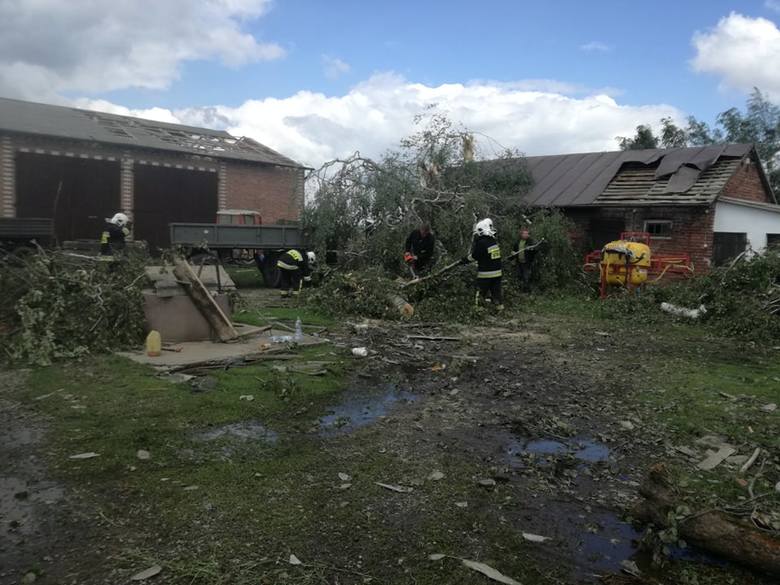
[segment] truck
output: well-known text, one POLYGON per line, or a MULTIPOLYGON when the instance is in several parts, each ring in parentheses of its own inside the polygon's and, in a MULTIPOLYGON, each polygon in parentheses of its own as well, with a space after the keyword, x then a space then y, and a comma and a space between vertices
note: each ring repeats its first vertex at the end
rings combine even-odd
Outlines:
POLYGON ((258 266, 262 273, 266 285, 274 287, 278 280, 276 261, 278 256, 291 248, 306 248, 306 239, 303 230, 298 224, 280 225, 265 225, 259 212, 251 210, 229 209, 218 211, 216 223, 185 223, 175 222, 169 224, 171 245, 181 247, 195 255, 205 250, 216 253, 222 261, 254 262, 259 258, 258 266))
POLYGON ((0 218, 0 249, 7 251, 12 251, 31 247, 33 240, 41 245, 45 246, 54 241, 53 231, 54 227, 52 218, 0 218))

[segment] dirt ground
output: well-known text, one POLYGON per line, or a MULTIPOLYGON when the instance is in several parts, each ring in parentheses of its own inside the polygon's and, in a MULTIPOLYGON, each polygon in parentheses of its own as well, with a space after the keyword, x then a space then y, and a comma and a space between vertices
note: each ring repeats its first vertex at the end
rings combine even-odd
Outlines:
MULTIPOLYGON (((171 458, 159 461, 153 474, 138 482, 126 463, 76 478, 61 471, 62 452, 51 447, 50 420, 37 406, 63 397, 25 392, 25 372, 3 373, 0 409, 0 463, 4 472, 0 485, 0 583, 117 583, 154 564, 161 572, 148 583, 490 583, 487 578, 461 565, 460 557, 483 562, 524 584, 593 582, 769 584, 773 577, 759 575, 673 542, 665 552, 672 561, 664 568, 653 567, 643 528, 631 525, 629 513, 646 470, 656 461, 689 470, 694 457, 704 457, 706 451, 659 416, 656 396, 668 392, 657 364, 673 368, 685 336, 661 343, 603 323, 589 324, 562 316, 523 315, 488 317, 481 326, 443 326, 436 324, 342 323, 328 330, 329 350, 345 363, 346 389, 323 395, 321 400, 290 404, 275 415, 268 409, 195 433, 203 425, 193 419, 160 444, 170 446, 171 458), (179 501, 149 486, 177 475, 182 473, 179 501), (217 461, 222 466, 212 485, 200 469, 217 461), (642 577, 618 576, 628 561, 635 562, 642 577), (351 358, 353 347, 367 347, 368 358, 351 358), (220 487, 243 494, 240 500, 228 500, 220 487), (203 570, 183 569, 203 558, 203 570)), ((695 351, 715 356, 727 343, 697 339, 695 351)), ((776 481, 776 459, 769 459, 767 482, 776 481)), ((738 464, 724 463, 722 473, 734 474, 738 464)), ((78 415, 78 399, 67 408, 78 415)), ((696 433, 718 432, 703 426, 696 433)))

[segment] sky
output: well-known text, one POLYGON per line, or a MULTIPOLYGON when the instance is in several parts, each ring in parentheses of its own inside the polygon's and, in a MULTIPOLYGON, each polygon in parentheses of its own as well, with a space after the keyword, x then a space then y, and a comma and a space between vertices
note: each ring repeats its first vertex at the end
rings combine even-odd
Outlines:
POLYGON ((711 122, 723 109, 742 105, 754 85, 780 103, 780 0, 700 0, 640 2, 613 0, 481 1, 267 0, 0 0, 0 95, 228 130, 232 134, 249 136, 311 167, 355 151, 376 157, 414 130, 414 116, 425 111, 441 112, 476 133, 478 154, 487 158, 508 147, 532 155, 616 149, 615 136, 631 135, 637 124, 657 125, 663 116, 682 123, 689 114, 711 122))

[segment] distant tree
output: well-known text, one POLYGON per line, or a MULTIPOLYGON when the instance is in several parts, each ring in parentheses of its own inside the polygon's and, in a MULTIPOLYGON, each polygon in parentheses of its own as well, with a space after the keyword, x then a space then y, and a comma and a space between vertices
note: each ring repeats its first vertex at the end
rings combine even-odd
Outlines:
POLYGON ((645 125, 638 126, 636 135, 632 138, 617 137, 620 149, 653 148, 659 144, 666 149, 687 146, 698 146, 722 143, 754 143, 774 191, 780 194, 780 106, 772 103, 758 88, 754 88, 747 101, 744 112, 734 106, 720 113, 716 118, 716 123, 714 127, 692 116, 688 117, 686 127, 682 128, 676 125, 671 118, 664 118, 660 121, 662 127, 660 141, 654 137, 650 128, 645 125))
POLYGON ((650 126, 644 125, 637 125, 634 137, 616 137, 621 150, 628 150, 651 149, 658 148, 659 143, 658 138, 654 135, 650 126))

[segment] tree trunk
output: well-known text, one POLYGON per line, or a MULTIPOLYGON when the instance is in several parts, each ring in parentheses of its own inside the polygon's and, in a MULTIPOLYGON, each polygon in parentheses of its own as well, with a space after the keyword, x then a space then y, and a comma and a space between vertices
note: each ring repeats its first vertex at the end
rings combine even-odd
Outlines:
MULTIPOLYGON (((685 541, 723 557, 773 575, 780 575, 780 539, 758 529, 749 524, 720 511, 704 511, 681 520, 677 524, 677 533, 685 541)), ((676 495, 669 481, 664 464, 657 464, 651 468, 649 476, 640 488, 640 494, 646 499, 636 504, 632 514, 641 521, 665 528, 669 526, 668 513, 673 511, 678 503, 676 495)))
POLYGON ((195 305, 214 330, 221 342, 233 341, 239 337, 238 333, 230 320, 214 300, 209 292, 198 278, 187 261, 179 258, 174 258, 174 275, 180 280, 189 284, 185 289, 195 305))

